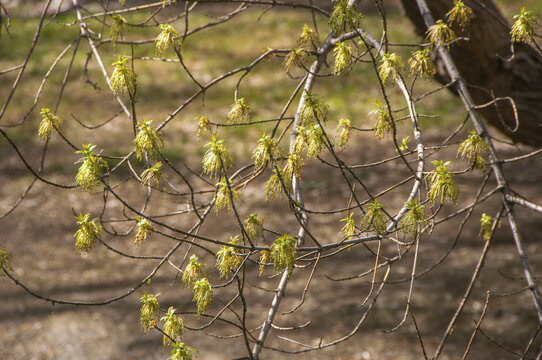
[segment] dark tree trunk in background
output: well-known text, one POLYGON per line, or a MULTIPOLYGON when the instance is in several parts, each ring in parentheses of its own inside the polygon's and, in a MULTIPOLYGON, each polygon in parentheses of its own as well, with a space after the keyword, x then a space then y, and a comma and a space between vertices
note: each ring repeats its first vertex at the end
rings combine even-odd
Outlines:
MULTIPOLYGON (((538 147, 542 146, 542 56, 531 46, 521 43, 514 43, 514 57, 511 50, 510 27, 508 22, 501 14, 492 0, 464 0, 464 3, 473 9, 475 17, 465 32, 454 26, 457 36, 468 37, 470 41, 461 41, 452 46, 450 52, 464 78, 470 86, 474 100, 480 105, 492 101, 493 97, 510 97, 514 99, 519 114, 519 123, 517 127, 510 102, 500 101, 479 111, 489 123, 515 141, 538 147)), ((407 15, 414 24, 418 33, 424 37, 427 29, 419 12, 415 0, 401 0, 407 15)), ((427 2, 435 19, 446 19, 446 14, 453 6, 453 0, 431 0, 427 2)), ((439 71, 436 77, 442 83, 449 82, 443 66, 438 66, 439 71)))

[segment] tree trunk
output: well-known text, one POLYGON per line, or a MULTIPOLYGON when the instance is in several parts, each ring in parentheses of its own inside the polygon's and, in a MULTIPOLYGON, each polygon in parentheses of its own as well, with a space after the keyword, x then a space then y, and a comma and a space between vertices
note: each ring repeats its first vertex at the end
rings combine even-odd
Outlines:
MULTIPOLYGON (((538 147, 542 147, 542 55, 529 45, 521 43, 511 43, 510 26, 491 0, 463 0, 465 4, 472 7, 475 17, 465 31, 456 26, 452 27, 458 36, 469 38, 469 41, 462 40, 451 46, 450 52, 461 73, 471 88, 472 96, 478 105, 488 104, 495 98, 506 97, 513 99, 518 113, 518 120, 516 120, 511 102, 507 100, 501 100, 478 110, 489 123, 504 133, 514 141, 538 147)), ((414 24, 418 33, 425 37, 427 29, 417 7, 415 0, 401 0, 406 13, 414 24)), ((446 20, 446 14, 453 6, 453 0, 430 0, 428 4, 434 18, 446 20)), ((436 77, 440 83, 449 83, 444 66, 440 66, 437 58, 438 73, 436 77)))

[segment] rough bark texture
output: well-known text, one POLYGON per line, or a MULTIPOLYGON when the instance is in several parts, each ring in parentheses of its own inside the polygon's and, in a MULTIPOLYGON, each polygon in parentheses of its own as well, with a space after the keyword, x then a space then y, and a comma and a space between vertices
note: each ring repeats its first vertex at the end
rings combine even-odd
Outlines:
MULTIPOLYGON (((452 46, 450 52, 462 75, 469 85, 474 99, 478 105, 486 104, 496 97, 512 97, 517 107, 519 118, 519 124, 516 123, 512 106, 509 101, 504 100, 478 110, 489 123, 504 133, 514 141, 538 147, 542 146, 542 56, 531 46, 521 43, 513 43, 514 53, 512 55, 512 46, 509 33, 511 27, 491 0, 464 0, 464 3, 473 9, 475 17, 468 28, 463 31, 457 27, 453 27, 458 36, 467 37, 468 41, 462 40, 452 46)), ((419 12, 415 0, 401 0, 407 16, 411 19, 420 35, 425 37, 427 29, 419 12)), ((430 0, 428 5, 435 19, 446 19, 446 14, 453 6, 453 0, 430 0)), ((442 83, 449 83, 444 66, 438 66, 439 71, 436 77, 442 83)))

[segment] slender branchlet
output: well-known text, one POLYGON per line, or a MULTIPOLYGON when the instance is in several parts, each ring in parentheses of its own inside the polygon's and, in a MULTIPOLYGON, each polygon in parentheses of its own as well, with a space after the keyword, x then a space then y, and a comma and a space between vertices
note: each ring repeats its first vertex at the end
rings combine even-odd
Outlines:
POLYGON ((38 135, 40 139, 45 140, 50 140, 53 129, 55 129, 60 132, 62 127, 62 122, 61 118, 53 114, 49 108, 42 108, 40 114, 42 117, 38 131, 38 135))
POLYGON ((81 214, 75 217, 79 228, 74 235, 75 239, 75 250, 77 255, 81 255, 83 253, 87 253, 95 242, 100 239, 103 228, 98 222, 98 219, 90 220, 90 214, 88 213, 84 215, 81 214))
POLYGON ((140 320, 141 328, 143 332, 147 332, 151 330, 155 325, 155 318, 159 316, 160 310, 160 306, 157 297, 161 294, 154 295, 144 292, 139 301, 142 303, 140 310, 140 320))
POLYGON ((135 238, 134 244, 137 246, 138 245, 142 242, 146 240, 149 233, 155 231, 155 229, 153 226, 147 219, 143 218, 138 218, 137 221, 137 232, 135 238))
POLYGON ((433 76, 436 72, 436 68, 434 63, 431 58, 431 49, 425 48, 414 52, 409 60, 410 70, 411 75, 419 75, 423 77, 429 77, 433 76))
POLYGON ((369 209, 365 215, 362 220, 362 225, 365 231, 368 232, 372 231, 379 235, 385 234, 386 230, 386 226, 385 215, 383 211, 384 207, 379 201, 376 197, 373 202, 367 204, 369 209))
POLYGON ((183 273, 182 280, 185 286, 185 290, 191 288, 196 281, 208 275, 207 274, 204 263, 199 262, 199 259, 197 255, 192 255, 189 260, 189 264, 186 267, 183 273))
POLYGON ((288 272, 290 275, 294 267, 295 260, 296 254, 296 239, 293 235, 285 234, 275 240, 270 247, 270 256, 274 263, 274 267, 277 272, 289 271, 288 272))
POLYGON ((193 301, 195 301, 197 305, 197 314, 199 315, 203 314, 206 310, 210 308, 212 301, 213 294, 211 285, 207 278, 203 278, 198 280, 194 283, 193 290, 194 294, 193 301))
POLYGON ((137 159, 141 161, 147 159, 154 160, 160 158, 160 148, 163 148, 165 145, 163 139, 162 134, 151 127, 152 120, 146 121, 148 120, 143 119, 142 122, 137 125, 137 131, 136 136, 133 142, 136 154, 137 159))
MULTIPOLYGON (((227 278, 230 273, 234 273, 237 269, 241 263, 240 258, 235 252, 235 248, 231 246, 224 245, 216 254, 216 266, 220 274, 220 278, 227 278)), ((239 240, 237 237, 231 237, 229 243, 234 245, 238 244, 239 240)))
POLYGON ((451 202, 455 205, 459 194, 459 191, 451 173, 447 167, 453 162, 449 161, 445 162, 441 160, 436 160, 431 163, 437 167, 426 176, 429 182, 429 189, 428 196, 432 206, 438 198, 442 204, 445 197, 448 197, 451 202))
POLYGON ((177 339, 182 340, 184 328, 183 320, 176 315, 176 309, 170 306, 166 314, 166 315, 161 318, 161 321, 164 321, 163 330, 164 334, 163 339, 163 345, 174 345, 177 341, 177 339))

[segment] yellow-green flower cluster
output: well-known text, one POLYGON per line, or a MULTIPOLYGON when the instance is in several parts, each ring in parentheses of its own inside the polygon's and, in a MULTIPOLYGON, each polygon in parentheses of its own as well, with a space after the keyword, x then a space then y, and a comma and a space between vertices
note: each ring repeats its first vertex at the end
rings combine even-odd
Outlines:
POLYGON ((255 238, 262 233, 263 229, 263 221, 256 212, 249 215, 244 224, 245 230, 250 238, 253 239, 255 238))
POLYGON ((288 192, 291 191, 292 184, 291 181, 292 181, 291 176, 287 176, 287 175, 282 169, 278 168, 274 168, 272 174, 269 179, 266 183, 265 187, 266 197, 266 201, 272 200, 279 194, 282 200, 283 185, 282 187, 281 179, 284 184, 288 192))
POLYGON ((234 104, 232 104, 231 108, 227 116, 228 121, 232 123, 236 123, 239 121, 246 121, 250 120, 251 114, 250 106, 246 103, 244 98, 238 98, 234 104))
POLYGON ((113 21, 110 28, 110 33, 111 41, 114 47, 116 46, 116 42, 124 38, 126 27, 127 22, 125 18, 118 14, 115 14, 111 16, 113 21))
POLYGON ((264 167, 275 159, 282 156, 282 152, 276 140, 272 138, 263 132, 258 140, 258 144, 256 148, 253 153, 252 158, 254 160, 254 164, 256 168, 260 167, 264 167))
POLYGON ((355 221, 353 218, 354 213, 350 212, 348 216, 345 218, 341 219, 342 222, 345 222, 345 224, 341 229, 341 230, 346 238, 347 238, 355 234, 356 230, 356 226, 355 221))
POLYGON ((186 345, 182 342, 178 342, 173 345, 171 352, 170 351, 170 355, 171 355, 168 360, 192 360, 194 355, 196 355, 198 351, 196 349, 186 345))
POLYGON ((141 174, 141 184, 144 185, 150 185, 152 180, 155 184, 159 184, 160 176, 161 178, 162 174, 160 170, 162 165, 162 162, 157 162, 157 163, 150 167, 144 170, 141 174))
POLYGON ((404 67, 404 63, 401 57, 395 53, 383 53, 381 61, 379 68, 379 75, 383 83, 385 83, 391 74, 395 77, 399 70, 404 67))
POLYGON ((163 148, 165 145, 161 133, 157 131, 151 127, 152 120, 148 121, 143 118, 143 121, 136 126, 138 130, 135 138, 133 142, 135 149, 136 153, 136 157, 141 161, 145 160, 145 156, 149 159, 155 159, 159 158, 160 154, 160 148, 163 148))
MULTIPOLYGON (((216 266, 220 274, 220 278, 227 278, 229 273, 234 273, 237 269, 241 263, 239 256, 235 252, 235 247, 224 245, 216 254, 217 259, 216 262, 216 266)), ((229 243, 235 245, 240 241, 236 238, 230 238, 229 243)))
POLYGON ((538 25, 536 16, 533 15, 532 11, 528 11, 523 7, 520 8, 520 14, 514 16, 515 21, 511 29, 510 34, 513 41, 520 42, 526 42, 532 38, 534 34, 534 30, 538 25))
POLYGON ((79 255, 82 253, 87 253, 95 242, 97 240, 101 238, 101 234, 103 227, 98 223, 98 219, 89 220, 90 214, 88 213, 84 215, 80 214, 81 215, 75 217, 79 228, 74 235, 76 240, 75 245, 76 254, 79 255))
POLYGON ((284 172, 290 179, 294 176, 301 179, 301 175, 303 171, 304 162, 302 157, 300 153, 292 152, 294 153, 290 153, 288 158, 284 167, 284 172))
MULTIPOLYGON (((13 268, 12 268, 10 256, 8 252, 1 249, 0 250, 0 270, 9 271, 13 271, 13 268)), ((4 276, 5 275, 3 271, 0 271, 0 276, 4 276)))
POLYGON ((59 117, 53 114, 49 108, 42 108, 40 114, 42 117, 38 131, 38 136, 43 140, 49 140, 51 136, 53 129, 55 129, 60 132, 61 131, 62 121, 59 117))
POLYGON ((334 75, 340 75, 349 70, 352 63, 352 55, 353 51, 351 46, 349 45, 347 41, 339 41, 336 45, 334 52, 335 59, 334 68, 334 75))
POLYGON ((94 144, 82 144, 83 150, 75 152, 85 155, 84 157, 77 161, 82 163, 78 170, 75 180, 76 185, 80 187, 84 191, 92 191, 100 184, 103 172, 108 171, 108 166, 104 159, 93 154, 95 146, 94 144))
POLYGON ((438 198, 442 204, 446 196, 451 200, 453 204, 456 204, 459 193, 459 191, 453 179, 452 173, 449 171, 448 166, 453 162, 449 161, 445 162, 441 160, 436 160, 431 163, 437 167, 426 176, 429 181, 429 189, 428 196, 432 206, 438 198))
POLYGON ((122 56, 118 56, 118 60, 113 63, 114 69, 110 81, 111 86, 116 93, 121 94, 126 93, 131 96, 135 96, 136 84, 136 77, 134 71, 127 64, 128 59, 122 56))
POLYGON ((259 259, 260 266, 259 267, 259 275, 260 277, 263 273, 266 263, 269 261, 271 252, 270 250, 262 250, 261 255, 259 259))
POLYGON ((480 229, 480 233, 485 241, 489 240, 491 236, 492 222, 493 221, 492 217, 488 215, 485 213, 483 213, 480 219, 480 224, 481 228, 480 229))
POLYGON ((195 301, 197 305, 197 310, 198 316, 202 314, 211 306, 213 293, 212 291, 212 287, 207 278, 202 278, 194 283, 193 290, 194 294, 193 301, 195 301))
POLYGON ((419 50, 413 53, 411 58, 409 59, 410 71, 411 75, 418 74, 424 77, 429 77, 435 74, 436 70, 435 65, 430 56, 432 51, 428 48, 424 48, 426 49, 419 50))
POLYGON ((177 31, 170 25, 166 23, 167 24, 161 24, 160 27, 162 29, 161 33, 157 36, 155 41, 156 55, 161 58, 166 57, 170 47, 176 48, 181 46, 181 37, 177 31))
POLYGON ((226 172, 234 163, 234 159, 225 147, 224 140, 218 140, 216 136, 212 136, 212 141, 205 145, 208 149, 205 154, 203 158, 203 172, 213 177, 219 177, 222 167, 226 172))
POLYGON ((189 264, 186 267, 183 273, 182 280, 185 286, 185 290, 191 288, 196 281, 200 279, 205 277, 206 275, 205 265, 200 262, 197 255, 192 255, 189 260, 189 264))
POLYGON ((298 39, 297 43, 300 48, 310 48, 317 49, 318 47, 318 36, 316 32, 306 24, 304 24, 301 35, 298 39))
POLYGON ((156 230, 153 226, 147 219, 143 218, 138 218, 137 221, 137 231, 134 242, 136 246, 147 239, 148 232, 152 232, 156 230))
POLYGON ((332 12, 329 19, 329 25, 331 29, 335 35, 340 35, 344 33, 352 30, 361 26, 362 15, 356 12, 352 7, 348 5, 348 0, 338 0, 337 3, 332 12))
POLYGON ((429 221, 425 213, 424 209, 424 205, 418 204, 417 200, 413 199, 405 204, 408 211, 404 217, 402 221, 402 230, 405 235, 409 234, 413 234, 415 236, 419 233, 421 229, 427 225, 429 221))
POLYGON ((473 17, 474 17, 473 10, 468 6, 461 0, 454 0, 454 5, 452 9, 446 14, 450 24, 457 22, 462 29, 468 26, 473 17))
POLYGON ((160 310, 160 306, 157 299, 158 294, 156 295, 148 294, 144 292, 140 299, 142 305, 140 309, 140 322, 143 333, 149 331, 154 327, 155 323, 155 319, 159 314, 160 310))
POLYGON ((382 204, 375 197, 374 202, 367 204, 369 209, 362 220, 362 225, 366 232, 373 231, 378 235, 382 235, 386 233, 385 218, 383 210, 384 208, 382 204))
POLYGON ((319 120, 324 123, 327 119, 328 107, 317 95, 307 92, 303 105, 300 112, 300 125, 304 126, 310 124, 315 123, 319 120))
POLYGON ((177 339, 182 339, 184 329, 184 325, 182 320, 176 314, 176 309, 173 307, 169 307, 167 314, 160 319, 165 322, 163 328, 164 335, 163 338, 163 345, 173 345, 177 343, 177 339))
POLYGON ((200 116, 195 119, 198 120, 197 131, 197 135, 198 141, 204 131, 206 134, 207 132, 211 132, 210 125, 210 121, 207 116, 203 115, 200 116))
POLYGON ((389 113, 380 100, 376 99, 375 102, 376 109, 370 112, 377 115, 377 120, 374 127, 374 134, 378 139, 382 140, 385 134, 389 133, 393 130, 392 123, 392 119, 389 113))
POLYGON ((308 52, 304 49, 301 48, 297 49, 293 49, 285 56, 283 64, 285 69, 288 73, 294 66, 296 67, 303 68, 307 60, 308 52))
POLYGON ((275 240, 270 247, 270 256, 273 260, 275 269, 277 272, 288 271, 288 274, 291 274, 294 266, 296 254, 296 239, 293 235, 285 234, 275 240))
POLYGON ((237 190, 227 184, 225 177, 217 185, 218 190, 217 191, 215 206, 215 209, 217 213, 221 210, 226 210, 228 213, 232 208, 232 200, 235 201, 241 199, 242 195, 241 191, 237 190))
POLYGON ((345 146, 349 139, 350 135, 351 125, 351 121, 348 119, 344 118, 339 120, 339 125, 337 126, 337 130, 340 130, 339 139, 339 148, 341 149, 345 146))
POLYGON ((485 161, 481 154, 488 151, 488 145, 483 138, 474 131, 469 131, 469 135, 467 139, 459 146, 457 155, 463 159, 467 159, 472 168, 476 169, 485 170, 486 165, 485 161))
POLYGON ((436 23, 428 28, 427 33, 427 39, 433 46, 437 46, 439 44, 448 48, 450 47, 451 42, 457 39, 457 37, 453 30, 446 23, 439 19, 436 23))

